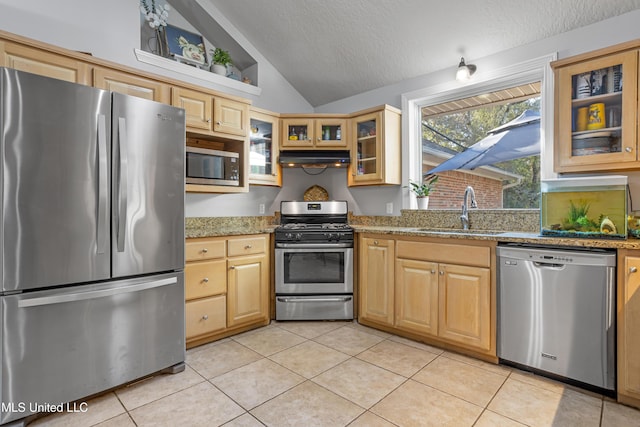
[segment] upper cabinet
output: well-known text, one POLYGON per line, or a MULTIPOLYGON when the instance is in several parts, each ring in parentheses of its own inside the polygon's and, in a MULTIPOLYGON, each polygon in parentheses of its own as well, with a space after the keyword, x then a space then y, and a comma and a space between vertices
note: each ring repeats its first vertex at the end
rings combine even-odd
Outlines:
POLYGON ((282 123, 281 150, 320 149, 334 150, 339 149, 348 149, 348 141, 346 131, 347 121, 346 117, 323 117, 303 115, 287 115, 282 117, 281 123, 282 123))
POLYGON ((282 182, 281 166, 277 164, 279 133, 279 118, 272 113, 252 107, 250 111, 250 131, 249 144, 250 148, 249 159, 250 170, 249 181, 250 184, 264 185, 281 186, 282 182))
POLYGON ((350 172, 348 176, 348 186, 391 184, 401 184, 401 118, 400 111, 392 107, 386 105, 377 108, 356 113, 351 120, 351 138, 352 142, 350 172))
POLYGON ((95 87, 137 97, 151 100, 167 104, 170 102, 170 89, 168 85, 161 82, 133 75, 132 74, 111 69, 96 67, 93 71, 93 83, 95 87))
POLYGON ((89 64, 83 61, 23 45, 0 40, 0 66, 54 78, 61 80, 88 85, 91 83, 90 69, 89 64))
POLYGON ((185 109, 187 131, 205 135, 223 134, 222 137, 246 137, 249 123, 248 118, 249 103, 214 96, 208 93, 177 87, 172 87, 172 105, 185 109))
POLYGON ((631 44, 625 44, 554 62, 555 84, 554 168, 556 172, 580 172, 633 169, 640 168, 640 158, 638 154, 637 127, 638 103, 638 47, 631 44))

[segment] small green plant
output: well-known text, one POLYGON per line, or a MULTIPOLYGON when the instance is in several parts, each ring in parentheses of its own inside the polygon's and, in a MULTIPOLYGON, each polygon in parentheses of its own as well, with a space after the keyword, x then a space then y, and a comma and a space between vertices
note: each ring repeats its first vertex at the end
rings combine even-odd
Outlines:
POLYGON ((210 49, 211 55, 211 60, 213 64, 224 65, 224 66, 233 64, 232 60, 228 51, 226 51, 220 48, 216 48, 214 49, 210 49))
POLYGON ((410 190, 414 192, 417 197, 424 197, 428 196, 434 189, 439 177, 436 175, 426 175, 423 179, 423 183, 418 183, 409 181, 409 186, 410 190))
POLYGON ((576 205, 571 199, 568 204, 570 204, 567 218, 565 219, 564 228, 566 230, 572 230, 591 231, 599 229, 599 224, 589 219, 587 216, 590 206, 586 201, 580 200, 576 205))

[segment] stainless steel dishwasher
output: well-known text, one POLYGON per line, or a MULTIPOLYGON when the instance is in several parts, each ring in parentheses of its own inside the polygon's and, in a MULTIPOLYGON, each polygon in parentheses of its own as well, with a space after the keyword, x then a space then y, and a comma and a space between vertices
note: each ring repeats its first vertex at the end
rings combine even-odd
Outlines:
POLYGON ((519 367, 575 381, 581 385, 591 386, 611 391, 615 388, 615 278, 616 253, 599 249, 581 250, 573 248, 531 247, 511 245, 497 247, 498 265, 498 355, 501 360, 519 367))

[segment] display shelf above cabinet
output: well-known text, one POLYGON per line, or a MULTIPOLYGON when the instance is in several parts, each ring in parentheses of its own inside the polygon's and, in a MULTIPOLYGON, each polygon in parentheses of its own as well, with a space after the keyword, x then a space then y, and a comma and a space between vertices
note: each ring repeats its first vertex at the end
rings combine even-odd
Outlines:
POLYGON ((222 86, 254 96, 260 96, 262 89, 258 87, 194 67, 166 58, 138 49, 134 49, 135 54, 138 61, 147 64, 195 78, 207 83, 211 83, 222 86))

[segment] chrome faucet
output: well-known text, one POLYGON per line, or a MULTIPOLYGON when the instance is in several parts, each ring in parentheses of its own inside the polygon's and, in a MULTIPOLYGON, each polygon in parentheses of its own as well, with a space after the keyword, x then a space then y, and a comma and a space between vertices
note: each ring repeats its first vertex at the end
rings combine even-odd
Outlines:
POLYGON ((470 208, 477 208, 477 204, 476 202, 474 189, 470 186, 467 186, 465 190, 462 207, 462 213, 460 217, 462 224, 463 230, 469 230, 469 225, 468 209, 467 201, 470 193, 471 199, 471 203, 470 208))

